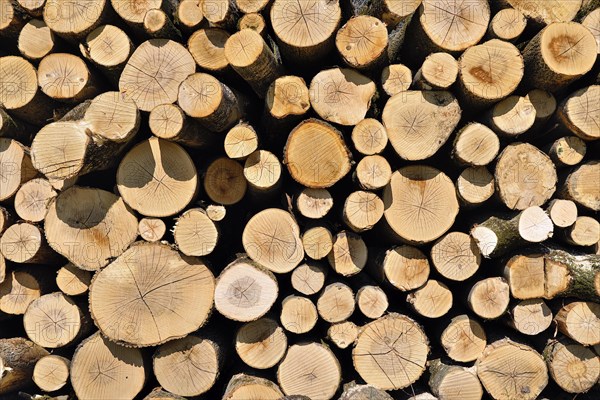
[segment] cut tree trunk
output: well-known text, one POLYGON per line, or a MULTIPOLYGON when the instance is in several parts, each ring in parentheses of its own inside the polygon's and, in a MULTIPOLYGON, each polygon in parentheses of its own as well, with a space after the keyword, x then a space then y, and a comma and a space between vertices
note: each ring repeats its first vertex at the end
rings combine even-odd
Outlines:
POLYGON ((591 70, 596 60, 597 54, 596 50, 597 46, 594 36, 588 29, 575 22, 555 22, 548 25, 529 41, 522 54, 525 62, 525 73, 524 81, 530 86, 552 92, 565 88, 566 86, 591 70))
POLYGON ((575 166, 581 162, 585 156, 587 149, 586 142, 576 136, 564 136, 554 141, 547 152, 550 157, 557 167, 575 166))
POLYGON ((490 39, 498 39, 510 42, 517 42, 522 33, 524 32, 527 25, 527 19, 523 13, 517 9, 511 8, 505 8, 497 12, 491 20, 488 28, 487 35, 490 39))
POLYGON ((379 389, 372 385, 359 385, 353 381, 349 383, 344 385, 343 392, 338 400, 394 400, 388 393, 384 391, 379 389))
POLYGON ((472 237, 462 232, 450 232, 437 241, 431 248, 431 259, 435 268, 444 278, 456 281, 463 281, 474 275, 479 269, 481 262, 481 255, 480 251, 472 237))
POLYGON ((18 337, 16 338, 0 339, 0 395, 4 395, 28 386, 31 384, 32 377, 35 365, 41 358, 50 354, 44 349, 38 345, 23 338, 18 337))
POLYGON ((404 245, 394 247, 374 257, 369 266, 369 271, 376 280, 380 282, 386 282, 396 289, 403 291, 409 291, 420 287, 425 284, 428 279, 430 271, 430 265, 427 257, 422 251, 415 247, 404 245))
POLYGON ((373 285, 363 285, 358 290, 356 294, 356 304, 363 315, 371 319, 376 319, 382 316, 387 311, 389 304, 387 295, 379 286, 373 285))
POLYGON ((47 213, 50 202, 58 195, 48 180, 41 178, 35 178, 23 184, 15 195, 14 204, 15 211, 20 218, 26 221, 35 223, 43 221, 47 213))
POLYGON ((199 258, 185 257, 164 244, 141 242, 130 248, 113 262, 96 274, 89 288, 90 311, 95 323, 104 335, 113 341, 135 347, 153 346, 175 338, 181 338, 203 326, 212 311, 215 286, 213 274, 199 258), (120 309, 121 313, 115 314, 114 309, 120 309))
POLYGON ((457 60, 449 53, 439 52, 428 55, 421 67, 416 73, 413 80, 413 86, 420 90, 445 90, 450 88, 455 82, 457 78, 459 69, 457 60))
POLYGON ((537 335, 549 328, 552 323, 553 317, 551 310, 542 299, 531 299, 529 300, 523 300, 514 305, 510 310, 510 314, 509 325, 519 332, 523 334, 532 336, 537 335))
POLYGON ((581 345, 565 340, 551 340, 544 350, 543 355, 546 361, 550 375, 555 382, 564 390, 569 393, 584 393, 591 389, 596 383, 600 376, 600 358, 594 354, 592 350, 581 345))
POLYGON ((44 237, 43 231, 37 226, 26 222, 22 222, 10 226, 4 233, 0 239, 0 251, 5 258, 16 263, 29 264, 51 264, 57 260, 57 255, 50 247, 44 237))
POLYGON ((95 73, 87 67, 84 61, 79 57, 66 53, 54 53, 48 55, 41 60, 38 67, 38 83, 42 91, 48 96, 57 101, 76 104, 94 97, 100 93, 101 89, 99 80, 95 73))
POLYGON ((242 325, 238 330, 235 337, 235 349, 238 355, 245 364, 253 368, 260 369, 267 369, 276 365, 283 357, 287 351, 288 343, 286 335, 282 327, 273 319, 265 317, 242 325))
POLYGON ((272 196, 278 193, 282 182, 282 166, 276 155, 266 150, 257 150, 249 155, 245 161, 243 173, 247 181, 250 194, 260 199, 265 197, 272 196))
POLYGON ((177 4, 177 8, 174 14, 174 18, 178 28, 185 34, 189 35, 197 31, 207 23, 202 12, 202 5, 205 0, 182 0, 177 4))
POLYGON ((143 400, 185 400, 185 398, 166 391, 159 387, 158 387, 153 390, 148 395, 143 398, 143 400))
POLYGON ((223 396, 223 400, 278 400, 282 398, 283 394, 277 384, 269 380, 255 376, 241 373, 233 376, 227 385, 223 396))
POLYGON ((308 296, 318 293, 323 288, 327 274, 327 270, 323 264, 316 262, 308 261, 301 264, 293 270, 291 277, 291 283, 293 288, 297 291, 308 296))
POLYGON ((161 9, 151 9, 146 12, 143 22, 144 29, 148 36, 152 38, 157 38, 177 40, 181 40, 181 33, 175 26, 167 14, 161 9))
POLYGON ((6 273, 5 279, 0 284, 0 317, 19 315, 23 315, 30 304, 41 296, 42 291, 40 285, 40 281, 36 275, 32 271, 18 270, 13 270, 6 273))
POLYGON ((204 175, 204 180, 203 184, 204 190, 209 198, 216 203, 227 205, 236 204, 242 200, 247 190, 247 181, 243 174, 243 166, 238 162, 225 157, 220 157, 209 164, 204 175))
POLYGON ((564 235, 567 242, 572 245, 579 246, 592 246, 600 241, 600 223, 594 218, 586 216, 578 216, 575 223, 564 231, 564 235))
POLYGON ((453 297, 452 293, 448 287, 439 281, 433 280, 428 280, 426 284, 422 287, 413 292, 409 293, 407 297, 407 302, 415 312, 421 316, 428 318, 439 318, 447 314, 453 305, 453 297))
POLYGON ((423 374, 429 349, 427 337, 420 326, 415 321, 404 315, 391 313, 364 326, 358 336, 352 355, 353 363, 356 370, 365 382, 383 390, 390 390, 401 389, 413 383, 423 374), (392 367, 397 364, 400 368, 392 367))
POLYGON ((324 226, 317 225, 306 230, 302 235, 302 241, 305 253, 309 257, 314 260, 321 260, 329 254, 333 247, 333 237, 330 230, 324 226))
POLYGON ((310 102, 309 90, 304 79, 297 76, 288 75, 279 77, 272 82, 267 91, 265 101, 266 126, 276 128, 289 128, 300 121, 301 117, 305 115, 311 107, 310 102))
POLYGON ((71 296, 76 296, 86 294, 92 279, 92 272, 84 270, 77 267, 73 264, 69 262, 58 270, 56 278, 56 285, 64 294, 71 296))
POLYGON ((85 400, 106 400, 118 398, 133 399, 142 389, 146 380, 146 373, 144 359, 140 349, 124 347, 111 341, 100 334, 100 332, 96 332, 85 340, 78 346, 73 355, 70 368, 71 382, 74 391, 78 399, 85 400))
POLYGON ((183 338, 171 341, 160 346, 153 355, 153 370, 159 384, 166 390, 179 396, 197 396, 209 390, 216 382, 223 364, 225 350, 218 341, 204 336, 189 335, 183 338))
POLYGON ((563 101, 558 109, 557 118, 560 124, 573 134, 587 141, 591 141, 600 139, 600 128, 595 121, 593 116, 595 113, 592 104, 597 104, 600 100, 600 85, 592 85, 578 90, 573 93, 563 101))
POLYGON ((512 95, 496 103, 486 114, 485 119, 489 127, 500 136, 510 139, 513 139, 529 131, 534 125, 536 118, 536 109, 526 97, 512 95))
POLYGON ((66 358, 56 355, 50 355, 40 358, 35 365, 33 372, 33 381, 43 392, 54 392, 63 388, 68 383, 70 361, 66 358))
POLYGON ((368 250, 366 245, 361 236, 355 233, 346 231, 340 231, 334 238, 332 251, 327 255, 327 259, 331 267, 339 274, 343 276, 350 276, 358 274, 365 266, 368 259, 368 250))
POLYGON ((161 219, 157 218, 142 218, 138 224, 138 232, 141 238, 149 242, 156 242, 162 239, 166 232, 166 224, 161 219))
POLYGON ((251 154, 258 150, 259 140, 256 130, 249 124, 244 122, 241 122, 229 130, 224 140, 224 146, 226 155, 232 159, 241 161, 246 159, 251 154))
POLYGON ((480 400, 483 395, 483 390, 479 380, 473 369, 443 363, 439 358, 428 363, 430 377, 428 382, 433 394, 442 399, 458 398, 466 400, 480 400))
POLYGON ((277 372, 277 378, 282 390, 286 395, 295 394, 307 396, 307 398, 329 400, 333 397, 341 383, 341 368, 339 362, 333 353, 325 345, 314 342, 302 342, 297 344, 290 346, 285 357, 279 365, 277 372))
POLYGON ((360 15, 352 18, 345 23, 338 31, 336 35, 336 44, 337 50, 345 63, 350 67, 361 70, 367 70, 381 67, 387 61, 388 32, 384 23, 380 19, 367 15, 360 15))
MULTIPOLYGON (((53 32, 72 43, 74 43, 85 38, 87 34, 112 17, 112 7, 110 7, 108 0, 90 0, 83 6, 77 7, 68 0, 46 0, 43 11, 43 18, 46 23, 53 32)), ((119 1, 112 0, 113 5, 119 1)), ((129 2, 120 2, 123 4, 129 4, 129 2)))
POLYGON ((277 298, 279 291, 277 280, 273 274, 262 266, 244 257, 240 257, 225 268, 219 275, 216 283, 214 301, 216 310, 228 319, 245 322, 257 320, 266 314, 273 306, 277 298))
MULTIPOLYGON (((353 176, 361 188, 367 190, 378 190, 384 187, 390 182, 392 174, 392 170, 387 160, 383 156, 377 155, 364 156, 357 164, 353 176)), ((383 202, 380 208, 380 212, 376 212, 375 215, 376 219, 375 224, 383 215, 383 202)), ((378 204, 381 198, 377 197, 372 200, 378 204)), ((375 211, 379 209, 379 207, 374 207, 375 211)), ((353 192, 357 194, 361 192, 353 192)))
MULTIPOLYGON (((346 225, 354 232, 361 232, 371 230, 379 220, 383 217, 384 207, 383 201, 375 193, 363 191, 354 191, 347 197, 343 207, 343 219, 346 225)), ((380 186, 382 188, 387 182, 380 186)))
POLYGON ((312 330, 316 324, 319 316, 316 305, 311 300, 305 297, 293 295, 290 295, 282 300, 280 319, 283 326, 287 331, 297 334, 301 334, 306 333, 312 330))
POLYGON ((0 203, 12 199, 16 194, 22 184, 32 179, 37 175, 37 171, 33 167, 29 152, 29 149, 16 140, 5 138, 0 138, 0 174, 2 177, 2 184, 0 187, 0 203))
POLYGON ((496 400, 507 400, 517 398, 525 400, 536 400, 548 383, 548 370, 542 357, 533 348, 513 341, 509 339, 502 339, 488 345, 476 363, 477 374, 486 391, 496 400))
POLYGON ((494 277, 484 279, 475 283, 471 289, 468 296, 468 305, 475 314, 484 319, 497 319, 505 313, 509 304, 510 298, 510 294, 508 282, 503 277, 494 277))
MULTIPOLYGON (((334 201, 329 191, 325 189, 314 188, 304 188, 296 198, 296 207, 299 213, 304 217, 311 219, 319 219, 325 217, 331 209, 333 207, 334 201)), ((291 171, 294 171, 293 166, 291 171)))
POLYGON ((557 108, 557 102, 555 97, 550 92, 539 89, 534 89, 529 91, 525 97, 533 106, 535 109, 535 121, 532 128, 529 129, 530 136, 543 130, 550 118, 554 115, 557 108))
POLYGON ((345 349, 354 344, 358 335, 359 331, 359 327, 351 321, 344 321, 337 323, 331 324, 327 331, 327 336, 330 341, 337 347, 341 349, 345 349))
POLYGON ((264 38, 266 37, 267 33, 267 24, 262 14, 258 13, 249 13, 242 16, 239 20, 237 26, 240 31, 244 29, 249 29, 253 30, 264 38))
MULTIPOLYGON (((589 12, 581 22, 582 25, 590 30, 593 34, 596 40, 597 46, 597 54, 600 54, 600 28, 597 27, 600 26, 600 12, 599 8, 595 8, 593 11, 589 12)), ((599 4, 593 4, 595 0, 591 0, 587 2, 593 7, 599 4)))
POLYGON ((225 44, 230 36, 226 30, 214 27, 196 30, 188 40, 187 46, 189 51, 193 57, 198 66, 212 73, 219 74, 226 73, 231 70, 225 54, 225 44))
POLYGON ((509 6, 521 11, 525 16, 537 25, 546 25, 555 22, 565 22, 574 19, 580 9, 582 1, 562 1, 528 0, 501 0, 509 6))
POLYGON ((385 93, 390 97, 407 90, 411 85, 413 79, 411 70, 403 64, 392 64, 387 66, 382 70, 381 79, 381 85, 385 93))
POLYGON ((555 199, 550 202, 546 210, 552 221, 555 226, 561 228, 566 228, 572 226, 576 221, 578 216, 578 212, 576 204, 572 200, 555 199))
POLYGON ((572 302, 562 307, 555 317, 555 322, 560 332, 579 343, 585 346, 592 346, 600 344, 600 304, 593 302, 582 301, 578 302, 572 302))
POLYGON ((354 294, 351 288, 345 284, 340 282, 333 282, 325 287, 318 298, 317 305, 317 309, 320 317, 327 322, 334 323, 341 322, 348 319, 353 313, 355 309, 355 301, 354 294))
POLYGON ((498 136, 490 129, 484 125, 476 122, 474 123, 469 123, 458 132, 453 144, 452 157, 461 164, 472 166, 484 166, 490 164, 496 157, 500 149, 500 142, 498 136))
POLYGON ((388 142, 388 138, 386 129, 377 119, 371 118, 365 118, 353 127, 351 138, 355 149, 360 153, 367 156, 379 154, 383 152, 388 142))
POLYGON ((234 28, 239 17, 239 10, 236 4, 235 0, 217 0, 207 1, 205 0, 202 4, 202 11, 205 18, 211 25, 221 27, 226 29, 230 29, 234 28))
POLYGON ((472 362, 479 358, 482 354, 485 348, 487 341, 486 335, 483 327, 478 321, 465 314, 453 318, 444 330, 441 335, 440 341, 447 355, 453 360, 459 362, 472 362))
POLYGON ((595 184, 600 173, 600 161, 596 160, 592 160, 579 166, 574 170, 570 174, 566 179, 560 195, 561 197, 575 201, 577 204, 594 211, 600 211, 600 187, 595 184))
POLYGON ((35 62, 39 61, 49 54, 55 52, 58 45, 58 41, 50 29, 42 20, 36 19, 32 19, 24 25, 19 34, 18 41, 18 45, 19 51, 23 57, 35 62))
POLYGON ((173 237, 179 251, 188 256, 205 256, 213 252, 218 243, 220 234, 217 225, 208 216, 205 210, 201 208, 193 208, 186 211, 177 218, 173 231, 173 237))

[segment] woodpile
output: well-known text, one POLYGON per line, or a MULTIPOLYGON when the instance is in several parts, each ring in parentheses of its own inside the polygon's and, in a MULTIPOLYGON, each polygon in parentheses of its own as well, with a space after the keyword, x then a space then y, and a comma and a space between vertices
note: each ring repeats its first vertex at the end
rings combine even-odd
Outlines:
POLYGON ((593 0, 0 0, 0 399, 85 400, 215 400, 472 400, 600 399, 600 5, 593 0))

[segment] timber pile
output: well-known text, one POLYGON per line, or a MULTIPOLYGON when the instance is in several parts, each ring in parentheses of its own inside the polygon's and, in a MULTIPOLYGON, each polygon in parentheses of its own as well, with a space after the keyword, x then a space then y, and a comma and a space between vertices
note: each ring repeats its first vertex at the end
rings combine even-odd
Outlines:
POLYGON ((600 399, 600 343, 600 1, 594 0, 89 0, 0 0, 0 398, 109 400, 122 399, 330 400, 449 399, 600 399))

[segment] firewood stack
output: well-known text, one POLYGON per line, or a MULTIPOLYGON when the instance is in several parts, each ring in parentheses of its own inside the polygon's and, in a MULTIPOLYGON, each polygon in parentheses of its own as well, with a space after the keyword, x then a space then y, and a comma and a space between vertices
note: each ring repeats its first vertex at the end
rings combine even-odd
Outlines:
POLYGON ((330 400, 444 399, 469 400, 600 399, 600 20, 600 0, 63 0, 0 0, 0 398, 108 400, 123 399, 330 400))

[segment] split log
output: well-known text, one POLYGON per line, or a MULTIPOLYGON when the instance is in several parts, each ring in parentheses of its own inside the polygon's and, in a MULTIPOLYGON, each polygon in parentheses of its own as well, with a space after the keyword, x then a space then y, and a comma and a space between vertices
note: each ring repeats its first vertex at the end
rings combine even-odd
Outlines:
POLYGON ((325 189, 304 188, 296 198, 296 207, 302 216, 312 219, 319 219, 327 215, 333 206, 333 199, 329 191, 325 189))
POLYGON ((161 345, 153 355, 153 370, 159 384, 166 390, 179 396, 197 396, 207 391, 215 384, 224 360, 224 350, 218 342, 207 337, 190 335, 183 338, 177 339, 161 345))
MULTIPOLYGON (((188 76, 193 74, 195 70, 195 63, 189 51, 180 44, 174 41, 166 39, 151 39, 138 46, 127 62, 119 78, 119 89, 127 98, 132 99, 140 110, 149 112, 158 105, 174 103, 177 99, 180 86, 188 76)), ((117 3, 128 4, 119 0, 112 0, 113 4, 117 3)))
POLYGON ((234 0, 215 0, 207 1, 205 0, 201 6, 203 14, 208 22, 215 26, 231 30, 235 25, 235 21, 237 21, 239 16, 239 11, 234 0))
POLYGON ((314 342, 302 342, 292 346, 288 349, 287 353, 283 360, 279 365, 277 372, 277 378, 283 392, 287 395, 295 394, 304 395, 310 398, 328 400, 332 398, 336 392, 341 382, 341 368, 339 362, 333 353, 324 345, 314 342))
POLYGON ((41 60, 38 69, 38 83, 42 91, 48 96, 53 99, 61 102, 74 103, 79 103, 83 101, 94 97, 99 94, 101 89, 99 80, 93 71, 89 69, 85 63, 81 58, 71 54, 65 53, 54 53, 46 56, 41 60))
POLYGON ((431 259, 436 270, 445 278, 455 281, 463 281, 474 275, 478 270, 481 264, 481 254, 474 240, 467 234, 460 232, 450 232, 437 241, 431 248, 431 259))
POLYGON ((509 304, 510 298, 509 286, 506 280, 501 277, 494 277, 484 279, 475 283, 471 289, 468 296, 468 305, 475 314, 484 319, 497 319, 505 313, 509 304))
POLYGON ((290 213, 280 209, 270 208, 255 214, 247 223, 242 234, 242 244, 249 257, 266 268, 276 273, 286 273, 291 271, 300 263, 304 256, 304 252, 301 241, 299 227, 290 213))
POLYGON ((359 328, 353 322, 349 321, 344 321, 337 323, 331 324, 327 331, 327 336, 330 341, 336 346, 341 349, 344 349, 354 344, 359 333, 359 328))
POLYGON ((600 304, 592 302, 582 302, 572 302, 562 307, 555 317, 555 322, 560 332, 579 343, 585 346, 593 346, 600 343, 600 304))
POLYGON ((492 216, 485 221, 474 226, 471 230, 471 235, 475 241, 482 255, 487 258, 492 258, 500 256, 527 243, 540 243, 553 236, 554 227, 552 221, 548 215, 540 207, 534 206, 527 208, 515 216, 509 219, 505 219, 492 216))
POLYGON ((267 126, 280 127, 286 127, 292 124, 299 122, 300 118, 306 114, 310 108, 310 103, 309 90, 303 78, 296 76, 289 75, 279 77, 271 83, 266 94, 265 103, 265 113, 267 117, 267 126))
POLYGON ((121 154, 130 140, 137 134, 141 121, 141 116, 134 102, 124 98, 117 92, 105 92, 76 110, 73 120, 67 120, 51 123, 42 128, 35 137, 31 147, 33 165, 50 180, 65 180, 94 171, 107 169, 115 163, 117 155, 121 154))
POLYGON ((388 40, 388 33, 385 25, 380 19, 367 15, 361 15, 353 17, 349 20, 337 31, 335 43, 338 51, 343 60, 349 67, 361 70, 367 70, 380 67, 386 61, 388 40))
POLYGON ((441 335, 440 341, 447 355, 453 360, 459 362, 472 362, 479 358, 482 354, 486 346, 487 340, 484 329, 478 321, 465 314, 454 317, 444 330, 441 335))
POLYGON ((552 323, 553 317, 552 313, 550 309, 542 299, 531 299, 529 300, 523 300, 514 305, 510 310, 510 318, 509 323, 514 329, 523 334, 528 335, 537 335, 549 328, 552 323))
POLYGON ((407 90, 410 86, 412 82, 412 73, 409 68, 402 64, 392 64, 387 66, 382 70, 381 79, 381 85, 385 93, 390 97, 407 90))
POLYGON ((160 219, 156 218, 142 218, 138 224, 138 232, 141 238, 149 242, 154 242, 158 241, 162 239, 166 232, 166 226, 164 222, 160 219))
POLYGON ((313 64, 328 54, 334 46, 334 35, 338 28, 341 18, 341 11, 339 0, 315 0, 304 2, 291 3, 285 0, 274 0, 270 10, 270 18, 273 30, 278 40, 278 44, 285 60, 290 63, 302 65, 313 64), (311 15, 310 19, 304 16, 311 15))
POLYGON ((16 338, 0 339, 0 394, 3 395, 27 387, 31 382, 34 369, 37 362, 43 357, 48 356, 49 353, 41 347, 23 338, 17 337, 16 338))
POLYGON ((20 218, 29 222, 38 222, 43 221, 47 213, 49 204, 58 195, 48 180, 41 178, 35 178, 23 184, 15 195, 14 204, 15 211, 20 218))
POLYGON ((527 400, 536 400, 548 383, 548 370, 542 357, 533 348, 513 341, 509 339, 502 339, 488 345, 476 363, 477 374, 486 391, 496 400, 506 400, 516 398, 527 400))
POLYGON ((78 342, 82 337, 88 333, 91 327, 89 321, 80 308, 76 305, 74 301, 61 292, 52 293, 44 295, 33 301, 28 307, 23 318, 23 324, 27 335, 31 341, 45 348, 58 348, 78 342))
POLYGON ((586 28, 576 22, 555 22, 548 25, 529 41, 522 54, 525 62, 525 82, 532 87, 555 92, 566 87, 566 86, 591 70, 596 60, 596 51, 597 45, 593 34, 586 28))
POLYGON ((371 118, 365 118, 353 127, 351 138, 355 148, 358 152, 366 156, 380 154, 385 148, 388 142, 388 138, 386 129, 378 120, 371 118))
POLYGON ((144 16, 143 25, 144 29, 150 38, 157 38, 177 40, 181 40, 181 33, 175 26, 167 14, 161 9, 149 9, 144 16))
POLYGON ((0 93, 2 93, 2 106, 12 115, 30 123, 40 126, 44 125, 53 118, 54 101, 44 94, 38 86, 38 73, 35 67, 28 61, 21 57, 13 56, 8 56, 0 58, 0 93))
POLYGON ((578 90, 573 93, 563 101, 558 109, 557 117, 560 124, 565 127, 568 131, 586 141, 592 141, 600 138, 600 130, 593 117, 595 113, 591 105, 596 104, 600 101, 600 85, 592 85, 578 90))
POLYGON ((418 244, 431 242, 445 233, 452 225, 459 210, 459 206, 453 182, 443 172, 428 166, 416 165, 401 168, 393 173, 390 183, 384 188, 383 199, 385 207, 384 218, 392 235, 410 243, 418 244))
POLYGON ((228 130, 234 126, 242 118, 244 104, 239 95, 235 93, 227 86, 212 76, 204 73, 196 73, 191 75, 184 80, 179 87, 178 103, 187 115, 196 119, 202 125, 206 128, 214 132, 223 132, 228 130))
POLYGON ((536 110, 532 103, 525 97, 512 95, 498 102, 486 113, 485 120, 487 120, 487 125, 495 132, 499 135, 511 139, 523 134, 528 131, 533 127, 536 120, 536 110))
POLYGON ((415 321, 404 315, 391 313, 364 326, 358 336, 352 355, 353 363, 356 370, 365 382, 383 390, 390 390, 401 389, 415 382, 424 373, 427 356, 429 352, 428 339, 422 329, 415 321))
POLYGON ((236 160, 245 160, 249 155, 258 150, 259 142, 258 136, 254 128, 248 123, 241 122, 229 130, 224 140, 224 146, 226 155, 230 158, 236 160))
POLYGON ((230 70, 229 63, 225 55, 225 44, 230 36, 226 30, 212 27, 198 30, 193 33, 188 40, 187 46, 197 65, 203 69, 213 73, 222 73, 230 70))
POLYGON ((529 19, 533 22, 539 25, 547 25, 556 22, 564 22, 573 20, 580 9, 581 3, 580 1, 569 1, 565 2, 559 1, 553 1, 549 2, 542 0, 502 0, 504 1, 514 8, 520 11, 529 19))
POLYGON ((35 225, 25 222, 12 225, 6 230, 0 239, 0 250, 5 259, 18 263, 29 264, 50 264, 57 259, 56 254, 52 250, 45 239, 42 230, 35 225))
POLYGON ((496 134, 485 125, 475 122, 467 125, 459 130, 453 144, 452 157, 461 164, 473 166, 485 166, 492 162, 496 157, 500 148, 500 142, 496 134))
POLYGON ((421 67, 416 73, 413 80, 413 86, 420 90, 445 90, 450 88, 456 81, 458 74, 459 68, 457 60, 450 54, 443 52, 429 54, 424 61, 421 67))
POLYGON ((29 153, 29 149, 16 140, 5 138, 0 138, 0 174, 2 177, 2 186, 0 186, 0 201, 5 201, 13 198, 22 184, 35 177, 37 173, 33 167, 29 153))
POLYGON ((317 305, 318 315, 324 320, 331 323, 341 322, 349 318, 353 313, 355 309, 355 303, 354 294, 351 288, 345 284, 340 282, 333 282, 325 287, 318 298, 317 305))
POLYGON ((96 274, 89 288, 90 311, 95 323, 106 337, 113 341, 135 347, 153 346, 175 338, 180 338, 200 328, 206 321, 212 309, 215 286, 213 274, 200 259, 182 256, 165 244, 141 242, 131 247, 114 261, 96 274), (122 311, 115 314, 115 308, 122 311))
POLYGON ((227 385, 224 393, 223 400, 278 400, 282 398, 283 394, 278 386, 272 381, 262 378, 245 374, 236 374, 231 379, 227 385))
POLYGON ((72 386, 77 398, 84 400, 106 400, 118 398, 133 399, 143 388, 146 378, 146 372, 142 353, 140 349, 124 347, 109 340, 97 332, 79 344, 74 353, 71 362, 70 370, 72 386))
MULTIPOLYGON (((90 0, 76 7, 70 0, 46 0, 43 11, 43 19, 50 29, 56 34, 73 43, 82 39, 93 30, 108 19, 112 13, 112 9, 109 4, 109 0, 90 0)), ((114 5, 119 1, 111 1, 114 5)))
POLYGON ((358 385, 353 381, 344 385, 344 390, 339 399, 340 400, 394 400, 388 393, 384 391, 379 389, 372 385, 358 385))
POLYGON ((227 41, 225 45, 225 57, 234 70, 251 86, 254 91, 260 98, 264 98, 270 85, 282 74, 282 68, 278 65, 274 55, 262 37, 256 31, 249 29, 244 29, 232 35, 227 41))
POLYGON ((495 171, 495 181, 500 198, 506 206, 514 210, 523 210, 529 207, 543 205, 555 192, 557 179, 556 168, 548 156, 535 147, 527 143, 514 143, 507 146, 499 155, 495 171))
POLYGON ((493 39, 480 45, 469 47, 461 56, 458 61, 459 65, 459 71, 458 86, 461 100, 472 109, 479 110, 485 108, 510 95, 518 86, 524 75, 524 63, 522 54, 513 44, 497 39, 493 39))
MULTIPOLYGON (((379 155, 370 155, 362 158, 356 166, 354 176, 360 187, 366 190, 377 190, 383 188, 391 181, 392 171, 387 159, 379 155)), ((381 216, 378 212, 376 215, 377 222, 383 215, 383 205, 382 203, 381 212, 381 216)))
POLYGON ((351 170, 351 155, 340 132, 328 123, 314 119, 307 119, 302 122, 289 134, 284 151, 284 161, 292 178, 301 184, 309 188, 328 188, 344 177, 351 170), (319 142, 319 146, 314 145, 319 142))
POLYGON ((441 398, 454 398, 478 400, 482 398, 483 394, 483 390, 480 382, 475 373, 471 368, 467 368, 443 363, 440 359, 429 361, 429 369, 430 377, 428 382, 433 394, 441 398))
POLYGON ((374 261, 369 266, 369 271, 377 281, 388 283, 397 289, 403 291, 409 291, 420 287, 425 284, 429 277, 430 269, 428 258, 422 251, 415 247, 404 245, 394 247, 380 254, 376 257, 373 257, 374 261))
POLYGON ((271 309, 277 298, 279 290, 277 280, 273 274, 262 266, 246 258, 242 257, 229 264, 219 275, 216 283, 214 301, 216 310, 228 319, 245 322, 257 320, 263 316, 271 309))
POLYGON ((554 163, 557 167, 574 166, 580 163, 585 156, 587 149, 586 142, 576 136, 563 136, 553 142, 547 152, 554 163))
POLYGON ((39 61, 49 54, 55 52, 58 43, 53 33, 47 25, 42 20, 36 19, 32 19, 24 25, 19 34, 18 41, 18 48, 22 56, 32 61, 39 61))
MULTIPOLYGON (((343 207, 343 221, 353 232, 362 232, 372 229, 377 222, 383 217, 384 209, 383 201, 375 193, 363 191, 354 191, 347 197, 343 207)), ((389 182, 386 182, 379 187, 385 186, 389 182)), ((334 253, 336 250, 336 244, 334 244, 334 253)), ((390 173, 391 176, 391 168, 390 173)))
POLYGON ((243 172, 248 184, 249 192, 257 197, 266 196, 271 196, 277 193, 281 186, 282 176, 282 167, 280 162, 274 154, 265 150, 257 150, 249 155, 245 161, 243 172))
POLYGON ((5 279, 0 284, 0 315, 23 315, 28 307, 32 302, 40 297, 42 292, 39 279, 29 272, 21 270, 13 270, 9 273, 7 273, 5 279))
POLYGON ((87 292, 92 279, 92 273, 89 271, 83 270, 77 267, 73 264, 69 262, 58 270, 56 278, 56 285, 64 294, 71 296, 83 295, 87 292))
POLYGON ((424 160, 434 155, 447 140, 460 120, 461 110, 458 102, 450 92, 419 91, 406 91, 389 99, 384 108, 382 116, 383 124, 387 131, 389 140, 397 154, 405 160, 424 160))
POLYGON ((440 282, 435 280, 428 280, 424 286, 411 293, 407 296, 407 302, 416 313, 427 318, 438 318, 448 313, 453 303, 453 298, 452 293, 447 286, 440 282))
POLYGON ((364 285, 359 288, 356 294, 356 304, 363 315, 371 319, 376 319, 382 316, 387 311, 389 304, 387 295, 379 286, 371 285, 364 285))
POLYGON ((305 297, 293 295, 290 295, 282 300, 280 319, 283 326, 287 331, 297 334, 301 334, 306 333, 312 330, 316 324, 319 316, 315 304, 309 299, 305 297))
POLYGON ((341 231, 335 236, 332 250, 328 253, 327 258, 329 264, 337 273, 343 276, 350 276, 358 274, 365 266, 368 259, 368 250, 366 245, 361 236, 355 233, 346 231, 341 231))
POLYGON ((264 38, 266 37, 267 33, 267 24, 263 16, 259 13, 247 13, 242 16, 239 20, 237 26, 240 31, 244 29, 250 29, 256 32, 264 38))
POLYGON ((92 271, 97 270, 108 264, 109 260, 122 254, 133 242, 137 236, 137 219, 121 198, 103 190, 73 186, 60 194, 50 206, 46 216, 44 229, 47 241, 54 250, 66 258, 79 268, 92 271))
POLYGON ((313 260, 320 260, 327 256, 333 248, 333 237, 330 230, 323 226, 315 226, 308 229, 302 234, 302 241, 305 254, 313 260))
POLYGON ((376 94, 376 85, 372 80, 352 69, 344 68, 332 68, 317 73, 311 81, 309 94, 312 107, 319 116, 327 121, 347 126, 354 126, 364 118, 369 110, 376 94))
POLYGON ((199 30, 207 22, 204 18, 202 10, 202 4, 204 0, 182 0, 177 4, 177 8, 174 15, 175 21, 180 30, 184 33, 188 35, 199 30))
POLYGON ((293 288, 297 291, 308 296, 318 293, 323 288, 327 274, 327 271, 321 263, 307 261, 294 269, 291 275, 291 283, 293 288))
POLYGON ((241 326, 236 333, 235 342, 235 350, 244 363, 253 368, 260 369, 267 369, 276 365, 283 357, 287 349, 288 340, 282 327, 274 320, 270 318, 262 318, 255 321, 249 322, 241 326))
POLYGON ((129 58, 132 54, 135 48, 130 38, 123 30, 116 26, 112 25, 102 25, 91 32, 79 46, 80 51, 84 58, 92 62, 108 79, 114 86, 118 86, 119 78, 129 58))
POLYGON ((600 211, 600 188, 595 183, 600 172, 600 161, 592 160, 579 166, 569 174, 560 193, 561 197, 575 201, 577 204, 595 211, 600 211))
POLYGON ((198 185, 197 171, 189 154, 180 145, 156 137, 152 137, 147 140, 141 142, 131 149, 122 159, 116 174, 117 187, 124 201, 133 209, 145 216, 154 217, 165 217, 175 215, 184 209, 193 199, 197 193, 198 185))
POLYGON ((173 237, 179 251, 188 256, 205 256, 213 252, 218 243, 220 234, 217 225, 208 216, 205 210, 201 208, 192 208, 184 212, 176 221, 173 230, 173 237))
POLYGON ((577 246, 592 246, 600 241, 600 224, 595 218, 584 216, 578 216, 575 223, 565 230, 565 239, 569 244, 577 246))
POLYGON ((555 382, 564 390, 569 393, 584 393, 591 389, 598 380, 600 376, 600 358, 593 353, 590 349, 578 344, 567 341, 551 340, 544 350, 543 355, 546 361, 550 375, 555 382))
POLYGON ((578 215, 578 211, 576 205, 573 201, 569 200, 557 199, 553 199, 548 205, 546 211, 550 217, 552 221, 555 226, 561 228, 565 228, 569 227, 573 225, 577 219, 578 215))
POLYGON ((227 205, 236 204, 242 200, 247 190, 247 181, 243 174, 243 168, 238 162, 225 157, 221 157, 211 162, 206 170, 203 184, 204 190, 209 198, 216 203, 227 205))
POLYGON ((513 8, 505 8, 497 12, 491 20, 488 28, 487 35, 490 39, 498 39, 510 42, 517 42, 519 38, 525 30, 527 23, 527 19, 521 11, 513 8))
POLYGON ((66 358, 56 355, 50 355, 40 358, 35 365, 33 372, 33 380, 40 389, 45 392, 54 392, 63 388, 68 383, 70 361, 66 358))

